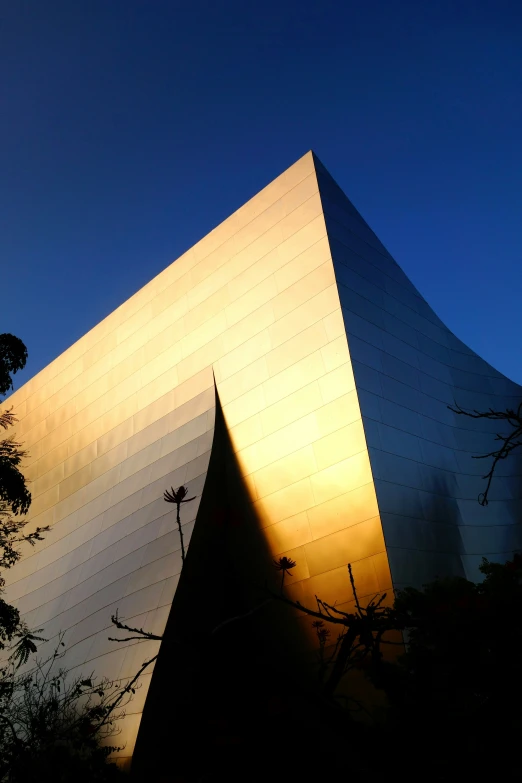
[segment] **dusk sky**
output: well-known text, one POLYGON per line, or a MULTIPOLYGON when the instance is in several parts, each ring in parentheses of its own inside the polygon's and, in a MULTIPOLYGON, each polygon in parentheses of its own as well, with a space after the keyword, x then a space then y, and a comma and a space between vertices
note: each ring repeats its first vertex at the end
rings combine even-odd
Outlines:
POLYGON ((26 381, 308 150, 313 149, 442 320, 465 342, 504 373, 521 383, 520 334, 522 299, 522 4, 517 1, 319 0, 53 0, 1 0, 0 5, 0 263, 2 287, 0 332, 13 332, 25 341, 31 358, 16 381, 26 381))

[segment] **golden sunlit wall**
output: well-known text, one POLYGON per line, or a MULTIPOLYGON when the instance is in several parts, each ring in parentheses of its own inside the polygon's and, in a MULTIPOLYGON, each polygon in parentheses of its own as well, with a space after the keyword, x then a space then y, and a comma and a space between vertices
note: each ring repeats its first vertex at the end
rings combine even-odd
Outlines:
MULTIPOLYGON (((158 644, 119 645, 109 641, 111 615, 117 608, 127 621, 158 634, 163 631, 182 565, 171 507, 162 501, 163 489, 185 483, 198 500, 182 508, 187 541, 194 522, 207 471, 214 427, 214 376, 238 460, 273 554, 290 556, 298 562, 288 588, 293 597, 309 603, 317 593, 326 601, 342 604, 352 598, 346 565, 351 560, 361 596, 389 588, 391 580, 318 184, 314 156, 307 154, 7 400, 21 420, 16 432, 30 453, 25 471, 32 484, 31 526, 51 524, 51 533, 8 574, 7 599, 16 603, 30 627, 44 628, 50 650, 60 632, 66 632, 66 667, 80 667, 111 678, 129 678, 158 644)), ((129 707, 117 744, 125 744, 121 759, 131 757, 151 673, 129 707)))

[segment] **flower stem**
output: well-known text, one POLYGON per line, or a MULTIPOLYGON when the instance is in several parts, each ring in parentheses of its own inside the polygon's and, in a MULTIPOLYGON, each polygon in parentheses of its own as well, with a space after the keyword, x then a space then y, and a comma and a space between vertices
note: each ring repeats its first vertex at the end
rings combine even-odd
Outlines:
POLYGON ((181 503, 179 500, 176 504, 176 508, 177 514, 176 513, 177 522, 180 538, 181 545, 181 549, 182 563, 184 563, 185 559, 185 552, 183 534, 180 518, 180 507, 181 503))

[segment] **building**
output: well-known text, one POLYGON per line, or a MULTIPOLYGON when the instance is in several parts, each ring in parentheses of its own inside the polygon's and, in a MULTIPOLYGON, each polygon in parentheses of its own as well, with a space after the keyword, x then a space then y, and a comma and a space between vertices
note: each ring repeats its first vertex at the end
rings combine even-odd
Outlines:
MULTIPOLYGON (((180 545, 170 506, 163 502, 164 489, 185 483, 196 500, 182 507, 185 538, 189 541, 206 481, 219 405, 249 503, 272 555, 288 554, 299 563, 286 589, 305 603, 315 596, 341 604, 352 600, 346 565, 351 561, 361 596, 408 584, 419 585, 439 575, 476 576, 481 556, 503 559, 522 546, 520 468, 514 460, 502 465, 486 509, 477 504, 484 464, 472 457, 492 450, 494 433, 487 422, 457 417, 447 406, 454 403, 480 409, 518 404, 522 390, 473 353, 442 324, 312 152, 308 153, 15 393, 9 400, 20 420, 17 435, 31 453, 26 471, 33 495, 29 524, 53 526, 46 539, 8 573, 7 599, 17 604, 30 627, 43 628, 50 644, 65 630, 68 667, 85 667, 112 678, 129 678, 157 644, 119 645, 109 641, 111 615, 117 610, 130 623, 161 634, 166 624, 181 569, 180 545)), ((131 757, 151 676, 148 672, 124 722, 122 759, 131 757)))

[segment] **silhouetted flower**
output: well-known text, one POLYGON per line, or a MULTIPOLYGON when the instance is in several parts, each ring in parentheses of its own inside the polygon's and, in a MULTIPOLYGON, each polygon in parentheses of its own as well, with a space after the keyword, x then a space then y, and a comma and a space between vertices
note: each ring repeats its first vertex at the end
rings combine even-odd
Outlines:
POLYGON ((317 635, 320 642, 324 644, 328 639, 330 636, 331 631, 327 628, 322 628, 317 630, 317 635))
POLYGON ((164 499, 166 502, 176 504, 176 519, 180 538, 181 548, 181 553, 183 564, 185 560, 185 550, 183 538, 183 533, 180 516, 180 510, 181 504, 189 502, 195 499, 195 496, 187 499, 188 489, 182 485, 176 490, 172 487, 170 493, 168 490, 164 492, 164 499))
POLYGON ((315 630, 320 644, 324 645, 330 636, 330 630, 324 626, 324 621, 317 619, 312 622, 312 626, 315 630))
POLYGON ((185 502, 189 502, 195 499, 194 497, 190 498, 186 498, 188 491, 186 487, 182 485, 176 490, 171 486, 171 492, 167 491, 164 492, 164 501, 171 503, 180 504, 185 502))
POLYGON ((290 558, 285 556, 281 556, 278 560, 274 560, 273 562, 275 569, 281 572, 281 582, 280 589, 282 594, 284 583, 285 574, 291 572, 289 571, 296 566, 296 562, 290 558))
POLYGON ((294 561, 290 558, 284 556, 277 559, 279 560, 274 560, 274 566, 278 571, 282 571, 283 573, 287 573, 296 566, 296 561, 294 561))

